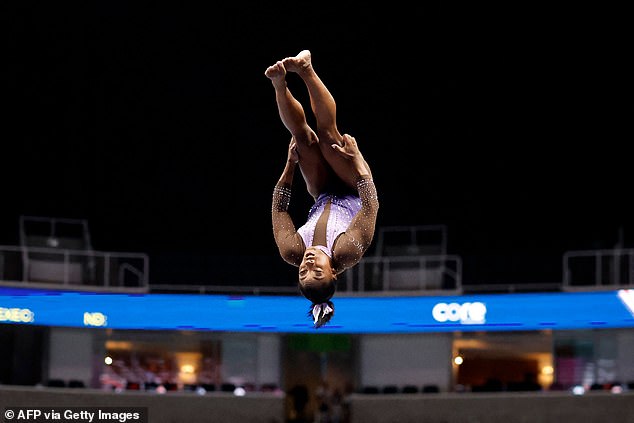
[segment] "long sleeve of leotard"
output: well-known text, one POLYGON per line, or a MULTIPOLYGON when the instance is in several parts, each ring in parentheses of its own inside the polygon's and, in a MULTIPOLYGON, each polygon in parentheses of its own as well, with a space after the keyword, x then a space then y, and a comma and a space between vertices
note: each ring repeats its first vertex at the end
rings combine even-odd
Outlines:
POLYGON ((364 254, 371 244, 374 236, 379 206, 377 190, 373 180, 369 175, 364 175, 359 178, 356 184, 358 192, 362 205, 361 209, 353 219, 348 229, 338 237, 333 248, 333 258, 336 262, 337 272, 340 273, 347 268, 352 267, 360 261, 364 254))
POLYGON ((274 188, 273 193, 271 214, 272 212, 272 222, 274 239, 280 254, 284 261, 298 267, 301 262, 304 249, 303 241, 296 229, 288 210, 291 198, 291 188, 290 184, 278 183, 274 188))

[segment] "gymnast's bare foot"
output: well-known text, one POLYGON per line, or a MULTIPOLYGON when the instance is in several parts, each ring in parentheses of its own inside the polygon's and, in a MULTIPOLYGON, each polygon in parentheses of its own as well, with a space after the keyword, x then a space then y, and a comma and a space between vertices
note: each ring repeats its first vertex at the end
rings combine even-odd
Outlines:
POLYGON ((265 72, 265 76, 269 78, 272 82, 274 86, 281 86, 285 84, 286 69, 282 61, 279 61, 274 64, 268 67, 265 72))
POLYGON ((286 70, 290 72, 301 73, 308 71, 312 69, 311 54, 310 50, 302 50, 297 56, 293 57, 289 57, 285 58, 282 62, 286 70))

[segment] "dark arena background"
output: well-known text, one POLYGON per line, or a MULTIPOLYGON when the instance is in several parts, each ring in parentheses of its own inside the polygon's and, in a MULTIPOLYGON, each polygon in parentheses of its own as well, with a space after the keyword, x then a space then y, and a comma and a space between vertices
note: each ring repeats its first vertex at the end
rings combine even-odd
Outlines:
MULTIPOLYGON (((632 28, 626 9, 615 5, 400 3, 322 2, 184 3, 100 1, 38 3, 9 1, 0 6, 3 33, 0 226, 0 407, 4 421, 16 421, 7 414, 50 408, 134 412, 152 423, 220 421, 261 422, 633 422, 634 409, 634 207, 632 199, 633 88, 631 57, 632 28), (376 235, 364 259, 338 281, 333 321, 317 330, 306 316, 309 304, 297 290, 297 269, 282 261, 274 241, 271 222, 271 196, 286 159, 290 136, 279 117, 267 66, 309 48, 314 67, 336 99, 339 131, 353 135, 372 168, 380 202, 376 235)), ((295 176, 290 212, 299 223, 312 203, 299 174, 295 176)), ((314 124, 304 85, 290 73, 287 82, 314 124)))

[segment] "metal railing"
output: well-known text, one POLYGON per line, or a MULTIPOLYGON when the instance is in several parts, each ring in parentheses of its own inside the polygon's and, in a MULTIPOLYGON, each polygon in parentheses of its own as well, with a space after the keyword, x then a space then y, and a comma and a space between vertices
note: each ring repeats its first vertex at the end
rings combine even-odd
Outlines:
MULTIPOLYGON (((130 253, 0 245, 0 281, 7 282, 40 283, 52 283, 72 287, 131 288, 149 291, 149 256, 143 253, 130 253)), ((462 283, 463 271, 461 257, 456 255, 413 255, 409 256, 372 256, 363 258, 357 265, 347 270, 339 284, 339 293, 380 293, 407 292, 419 294, 461 294, 465 288, 462 283)), ((595 250, 567 251, 563 256, 563 289, 608 289, 634 286, 634 249, 603 249, 595 250)), ((294 287, 242 287, 242 291, 258 294, 282 294, 296 292, 294 287)), ((236 287, 205 286, 197 287, 187 286, 187 291, 209 292, 236 291, 236 287)), ((162 290, 183 290, 183 286, 161 286, 152 287, 162 290)))
POLYGON ((147 254, 137 253, 108 252, 89 250, 79 250, 55 248, 0 245, 0 280, 7 282, 51 283, 67 286, 84 286, 112 288, 130 288, 147 290, 149 285, 149 258, 147 254))
MULTIPOLYGON (((362 259, 357 265, 349 269, 340 277, 337 290, 339 294, 369 294, 388 295, 396 293, 418 295, 443 295, 458 294, 462 292, 462 262, 460 256, 448 255, 429 255, 425 256, 399 256, 379 257, 373 256, 362 259)), ((150 286, 151 292, 174 292, 208 294, 206 293, 233 294, 238 293, 256 295, 286 295, 299 294, 298 288, 294 286, 269 286, 223 285, 179 285, 159 284, 150 286)))
POLYGON ((419 293, 442 293, 453 294, 462 292, 462 262, 461 257, 454 255, 419 255, 417 256, 382 256, 367 257, 361 260, 357 266, 347 270, 347 275, 345 281, 345 287, 341 286, 341 291, 352 292, 364 292, 381 291, 385 292, 408 291, 419 293))
POLYGON ((601 288, 614 288, 634 285, 634 249, 611 249, 570 251, 563 254, 563 283, 564 289, 601 288))
POLYGON ((390 256, 403 256, 438 255, 447 253, 448 234, 447 225, 415 225, 413 226, 382 226, 377 228, 375 256, 379 257, 390 256))

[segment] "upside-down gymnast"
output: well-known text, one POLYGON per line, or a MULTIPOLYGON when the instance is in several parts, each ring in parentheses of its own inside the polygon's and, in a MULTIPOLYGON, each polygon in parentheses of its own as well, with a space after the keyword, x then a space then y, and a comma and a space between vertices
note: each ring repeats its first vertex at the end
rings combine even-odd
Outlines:
POLYGON ((331 300, 336 290, 337 276, 359 262, 373 240, 379 205, 377 193, 370 168, 360 151, 355 138, 347 134, 341 135, 337 127, 335 99, 314 70, 310 51, 304 49, 297 56, 285 58, 268 67, 264 73, 271 81, 274 89, 276 102, 281 121, 291 134, 286 161, 283 171, 273 190, 272 207, 272 219, 274 239, 284 261, 299 268, 298 286, 302 295, 311 302, 308 315, 313 319, 314 327, 318 328, 330 321, 334 314, 334 305, 331 300), (297 164, 302 173, 308 193, 314 198, 315 202, 310 209, 305 223, 297 229, 288 212, 293 178, 297 164), (316 120, 316 132, 309 126, 301 103, 293 96, 288 88, 286 79, 287 73, 294 73, 300 76, 309 92, 311 108, 316 120))

